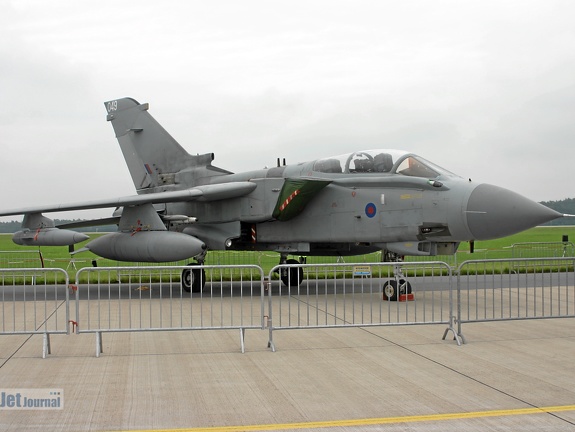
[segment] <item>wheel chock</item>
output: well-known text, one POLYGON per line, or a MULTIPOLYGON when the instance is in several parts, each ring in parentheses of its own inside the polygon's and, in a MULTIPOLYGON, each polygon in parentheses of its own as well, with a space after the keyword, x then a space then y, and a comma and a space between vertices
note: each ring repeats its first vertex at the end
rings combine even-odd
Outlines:
MULTIPOLYGON (((411 293, 407 294, 400 294, 398 300, 396 301, 403 302, 409 301, 413 301, 415 300, 415 296, 414 293, 411 293)), ((382 295, 384 301, 391 301, 385 293, 383 293, 383 297, 382 295)))

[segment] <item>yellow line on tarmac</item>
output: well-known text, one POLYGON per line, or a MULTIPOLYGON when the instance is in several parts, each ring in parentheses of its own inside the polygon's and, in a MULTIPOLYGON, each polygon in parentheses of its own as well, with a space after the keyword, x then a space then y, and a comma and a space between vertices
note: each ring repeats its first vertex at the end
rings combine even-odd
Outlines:
POLYGON ((375 418, 348 420, 341 420, 274 424, 256 425, 191 428, 140 430, 130 430, 130 432, 219 432, 267 431, 295 429, 307 429, 337 427, 347 427, 404 423, 453 420, 492 417, 496 417, 553 413, 567 411, 575 411, 575 405, 566 405, 560 406, 499 410, 468 412, 439 414, 375 418))

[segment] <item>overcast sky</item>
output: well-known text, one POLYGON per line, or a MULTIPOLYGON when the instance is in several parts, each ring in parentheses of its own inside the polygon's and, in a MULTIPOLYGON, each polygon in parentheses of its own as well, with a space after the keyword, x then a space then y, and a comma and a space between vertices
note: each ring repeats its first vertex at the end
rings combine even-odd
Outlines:
MULTIPOLYGON (((126 96, 150 103, 150 112, 190 153, 216 153, 215 165, 235 172, 274 166, 277 156, 293 163, 369 148, 398 148, 412 151, 466 178, 502 186, 538 201, 575 198, 575 1, 537 1, 327 0, 253 1, 41 0, 15 1, 0 0, 0 147, 2 151, 2 205, 4 209, 58 202, 62 203, 134 194, 134 188, 102 102, 126 96)), ((111 211, 74 213, 73 217, 106 216, 111 211)))

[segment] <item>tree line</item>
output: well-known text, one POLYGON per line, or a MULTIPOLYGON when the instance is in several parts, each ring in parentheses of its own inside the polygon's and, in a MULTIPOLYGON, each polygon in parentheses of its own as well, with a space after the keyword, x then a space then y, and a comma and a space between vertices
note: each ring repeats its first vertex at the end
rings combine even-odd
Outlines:
MULTIPOLYGON (((564 200, 556 201, 544 201, 540 203, 560 213, 565 214, 575 214, 575 198, 569 198, 564 200)), ((575 225, 575 218, 560 218, 544 224, 546 226, 556 226, 571 225, 575 225)))

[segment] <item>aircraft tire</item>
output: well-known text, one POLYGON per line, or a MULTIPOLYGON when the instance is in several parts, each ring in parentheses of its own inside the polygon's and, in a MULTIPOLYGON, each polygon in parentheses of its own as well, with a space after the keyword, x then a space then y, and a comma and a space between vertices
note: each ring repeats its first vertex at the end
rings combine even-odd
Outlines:
POLYGON ((412 288, 410 283, 404 279, 399 279, 398 281, 394 280, 390 280, 385 282, 383 286, 383 291, 384 299, 387 299, 389 301, 397 301, 400 295, 408 294, 412 294, 412 288), (399 288, 397 287, 399 283, 399 288))
POLYGON ((202 268, 194 268, 190 269, 186 267, 182 272, 181 280, 181 284, 182 288, 185 292, 201 292, 205 284, 205 270, 202 268))
MULTIPOLYGON (((280 273, 280 277, 284 285, 291 287, 298 287, 301 283, 303 279, 303 269, 300 267, 292 267, 290 268, 281 268, 280 273)), ((292 259, 288 259, 285 264, 299 264, 298 260, 292 259)))
POLYGON ((397 301, 397 282, 394 280, 389 280, 384 283, 383 288, 383 297, 385 300, 392 301, 397 301))

